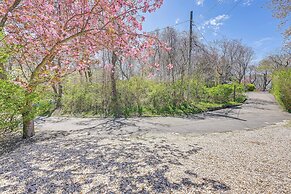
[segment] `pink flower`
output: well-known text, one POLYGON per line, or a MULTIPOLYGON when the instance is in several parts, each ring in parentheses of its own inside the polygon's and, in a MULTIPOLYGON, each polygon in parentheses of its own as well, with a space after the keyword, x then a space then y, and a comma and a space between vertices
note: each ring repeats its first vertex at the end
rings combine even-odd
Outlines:
POLYGON ((148 78, 153 78, 154 76, 154 74, 152 72, 148 74, 148 78))
POLYGON ((158 70, 160 68, 160 64, 156 63, 155 62, 154 67, 156 67, 158 70))
POLYGON ((168 70, 172 70, 174 67, 174 65, 172 64, 168 64, 167 67, 168 70))
POLYGON ((107 71, 111 71, 113 67, 113 65, 111 64, 106 64, 104 67, 105 70, 107 71))
MULTIPOLYGON (((102 0, 95 1, 87 0, 80 1, 66 0, 58 1, 57 9, 55 1, 45 1, 23 0, 18 8, 8 13, 9 19, 5 27, 5 41, 10 44, 19 45, 25 45, 22 47, 17 47, 17 51, 13 57, 13 63, 17 63, 24 60, 24 63, 28 65, 30 69, 36 69, 37 62, 48 58, 59 59, 62 68, 67 69, 65 72, 76 70, 82 70, 93 64, 99 53, 105 50, 109 52, 115 51, 119 58, 127 58, 137 59, 143 63, 148 62, 149 57, 154 54, 153 49, 157 46, 163 48, 167 47, 151 35, 142 32, 142 23, 146 18, 140 16, 140 12, 149 12, 154 11, 161 6, 164 0, 118 0, 114 1, 102 0), (106 28, 111 30, 104 30, 101 24, 106 24, 106 28), (84 33, 79 33, 80 29, 84 29, 84 33), (88 18, 88 21, 84 22, 84 18, 88 18), (102 10, 102 17, 100 13, 98 10, 102 10)), ((0 2, 0 13, 6 13, 11 6, 12 0, 6 0, 0 2)), ((49 76, 61 68, 51 65, 51 67, 45 67, 49 76)), ((113 66, 109 64, 103 67, 111 72, 113 66)), ((155 64, 155 68, 159 69, 161 65, 155 64)), ((132 68, 134 64, 129 64, 127 67, 132 68)), ((154 75, 150 73, 150 78, 154 75)))

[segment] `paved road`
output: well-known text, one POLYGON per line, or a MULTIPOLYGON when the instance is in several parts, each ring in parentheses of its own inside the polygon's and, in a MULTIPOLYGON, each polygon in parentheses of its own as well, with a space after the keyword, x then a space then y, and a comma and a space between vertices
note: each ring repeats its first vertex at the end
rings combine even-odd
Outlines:
POLYGON ((101 131, 106 131, 110 134, 132 134, 138 132, 150 132, 148 131, 166 133, 191 133, 202 134, 240 130, 251 130, 280 122, 284 120, 291 120, 291 114, 282 111, 271 94, 267 93, 262 93, 254 92, 252 93, 248 93, 248 99, 244 105, 238 107, 225 109, 191 116, 187 118, 165 117, 140 118, 120 119, 114 121, 109 119, 87 118, 58 118, 54 117, 46 119, 45 122, 38 122, 38 127, 40 131, 71 131, 89 129, 91 130, 95 128, 101 131))
MULTIPOLYGON (((243 130, 247 128, 257 128, 287 119, 291 119, 290 115, 281 111, 271 95, 263 93, 250 93, 248 101, 242 107, 211 112, 194 116, 190 118, 137 118, 112 120, 108 119, 50 118, 43 121, 38 120, 36 136, 29 140, 17 141, 9 141, 10 147, 0 142, 0 193, 125 193, 277 193, 290 193, 290 163, 291 159, 290 150, 291 134, 286 122, 260 130, 248 131, 243 130), (217 133, 200 136, 200 134, 229 131, 242 130, 234 133, 217 133), (1 147, 5 148, 2 152, 1 147)), ((21 138, 19 132, 17 137, 21 138)))

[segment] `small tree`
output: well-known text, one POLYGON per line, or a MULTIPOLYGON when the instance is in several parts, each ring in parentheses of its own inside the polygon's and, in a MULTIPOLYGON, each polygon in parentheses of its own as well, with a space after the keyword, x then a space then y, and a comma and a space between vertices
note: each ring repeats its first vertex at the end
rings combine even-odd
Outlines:
POLYGON ((112 51, 118 50, 117 55, 120 54, 133 57, 137 57, 141 55, 146 57, 144 53, 151 48, 154 43, 154 39, 141 32, 144 18, 140 16, 139 12, 152 12, 161 6, 162 0, 118 1, 114 2, 105 0, 94 1, 86 0, 79 0, 73 1, 69 0, 59 1, 52 0, 44 1, 21 0, 17 1, 0 1, 1 18, 5 33, 5 41, 11 45, 18 45, 15 48, 16 53, 11 59, 15 65, 22 70, 19 72, 13 72, 14 80, 25 89, 25 100, 22 111, 23 125, 23 137, 27 138, 34 135, 33 119, 31 112, 33 108, 31 97, 41 83, 53 82, 60 77, 71 71, 84 69, 91 64, 92 57, 99 51, 105 49, 112 51), (55 59, 62 59, 62 66, 56 65, 55 59))
POLYGON ((272 80, 272 75, 273 69, 271 64, 269 60, 265 59, 261 61, 259 67, 258 65, 257 71, 259 72, 259 76, 260 80, 258 80, 259 82, 260 88, 264 91, 266 91, 268 87, 272 80))

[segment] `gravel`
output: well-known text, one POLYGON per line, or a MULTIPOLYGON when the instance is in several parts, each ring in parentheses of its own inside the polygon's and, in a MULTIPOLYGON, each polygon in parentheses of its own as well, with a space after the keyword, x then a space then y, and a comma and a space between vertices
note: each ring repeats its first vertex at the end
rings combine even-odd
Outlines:
MULTIPOLYGON (((105 125, 97 126, 89 126, 81 130, 41 131, 30 141, 17 142, 15 147, 11 146, 7 149, 1 148, 0 159, 0 193, 291 193, 291 121, 286 121, 255 130, 248 130, 200 135, 192 133, 168 133, 148 131, 132 126, 125 128, 119 128, 120 122, 112 125, 108 121, 105 125)), ((7 141, 4 145, 0 143, 0 147, 7 146, 7 141)))

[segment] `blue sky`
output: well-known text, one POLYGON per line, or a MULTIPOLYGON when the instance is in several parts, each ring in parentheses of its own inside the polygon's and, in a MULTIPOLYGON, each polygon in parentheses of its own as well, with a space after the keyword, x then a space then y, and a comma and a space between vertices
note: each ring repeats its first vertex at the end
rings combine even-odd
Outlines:
POLYGON ((268 0, 164 0, 164 3, 159 10, 146 16, 146 21, 144 24, 144 30, 149 31, 177 24, 180 24, 174 27, 180 30, 189 30, 189 22, 181 23, 185 21, 189 20, 190 11, 192 10, 194 15, 194 21, 195 25, 194 29, 198 34, 198 35, 202 33, 207 41, 203 39, 201 40, 207 43, 213 40, 226 38, 229 39, 236 39, 240 40, 245 44, 253 48, 256 54, 254 60, 254 64, 270 53, 278 51, 283 43, 281 31, 278 27, 279 21, 272 17, 272 12, 267 7, 268 0))

